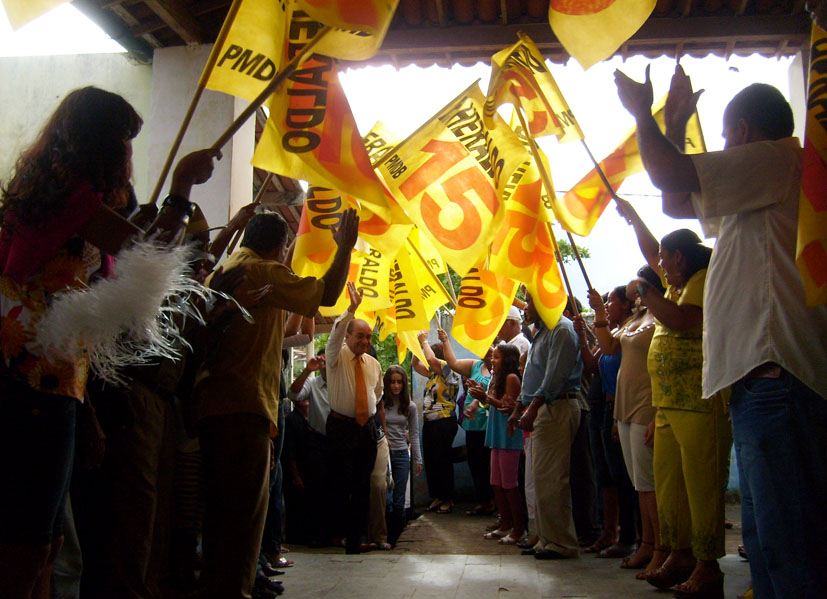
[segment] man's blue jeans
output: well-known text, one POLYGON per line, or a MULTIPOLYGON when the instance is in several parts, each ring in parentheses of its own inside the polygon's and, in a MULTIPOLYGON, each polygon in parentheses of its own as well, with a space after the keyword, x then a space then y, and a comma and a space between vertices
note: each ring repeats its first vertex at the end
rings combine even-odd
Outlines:
POLYGON ((781 378, 752 378, 739 381, 732 387, 731 412, 733 435, 741 487, 743 539, 749 559, 754 591, 756 599, 806 599, 827 596, 825 577, 827 570, 827 518, 824 511, 827 498, 827 399, 821 397, 786 371, 782 371, 781 378))
POLYGON ((394 486, 387 503, 389 511, 403 512, 405 508, 405 499, 406 491, 410 470, 411 459, 407 450, 390 450, 390 457, 391 467, 394 486))

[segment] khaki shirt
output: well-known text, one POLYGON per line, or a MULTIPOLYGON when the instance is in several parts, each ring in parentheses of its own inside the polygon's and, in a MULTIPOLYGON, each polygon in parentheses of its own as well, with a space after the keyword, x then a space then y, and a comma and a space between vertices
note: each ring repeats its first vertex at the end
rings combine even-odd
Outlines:
POLYGON ((245 280, 237 292, 259 289, 265 285, 272 285, 272 291, 249 311, 255 322, 249 323, 239 314, 234 314, 227 325, 212 339, 205 362, 197 378, 195 393, 199 406, 199 417, 237 413, 250 413, 262 415, 275 424, 277 418, 281 369, 281 355, 284 332, 285 310, 312 317, 320 304, 324 290, 324 281, 311 277, 300 278, 278 261, 264 259, 251 249, 242 247, 229 257, 223 264, 224 271, 243 264, 248 267, 245 280))

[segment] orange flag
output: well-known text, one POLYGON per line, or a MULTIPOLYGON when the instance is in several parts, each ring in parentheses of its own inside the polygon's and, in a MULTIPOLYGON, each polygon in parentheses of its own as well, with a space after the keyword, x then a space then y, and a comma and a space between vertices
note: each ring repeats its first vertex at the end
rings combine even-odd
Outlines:
POLYGON ((457 299, 457 307, 452 326, 451 335, 470 352, 480 357, 484 356, 505 321, 518 287, 517 283, 511 279, 494 271, 483 268, 483 263, 479 263, 463 277, 457 299))
MULTIPOLYGON (((560 199, 552 194, 552 206, 556 218, 567 231, 583 236, 588 236, 612 198, 597 170, 593 169, 560 199)), ((616 192, 628 176, 644 170, 637 143, 636 130, 632 129, 617 148, 598 164, 616 192)), ((686 154, 694 154, 706 151, 698 114, 696 112, 687 123, 685 149, 686 154)), ((664 115, 665 95, 652 108, 653 116, 661 129, 665 128, 664 115)))
POLYGON ((425 125, 394 149, 393 154, 377 167, 398 202, 423 234, 427 235, 441 256, 460 274, 467 272, 490 242, 502 219, 502 199, 507 185, 517 167, 528 159, 528 154, 514 132, 497 115, 494 129, 486 128, 483 122, 484 97, 475 82, 425 125))
POLYGON ((524 283, 533 298, 539 314, 548 327, 554 327, 563 311, 567 298, 556 259, 548 225, 548 214, 549 194, 545 189, 534 161, 525 166, 526 172, 507 205, 503 224, 492 242, 489 263, 490 270, 524 283))
POLYGON ((521 106, 526 115, 530 132, 534 137, 553 135, 557 136, 559 142, 563 143, 583 138, 583 134, 571 110, 546 65, 543 56, 532 40, 525 34, 519 33, 519 41, 512 46, 492 56, 492 72, 485 104, 485 117, 487 126, 500 105, 510 103, 521 106))
POLYGON ((577 60, 584 69, 613 55, 618 48, 640 28, 655 8, 656 0, 551 0, 548 13, 549 23, 555 35, 569 54, 577 60))
MULTIPOLYGON (((252 160, 254 166, 270 171, 309 181, 317 185, 339 190, 358 199, 359 203, 388 224, 393 218, 389 193, 374 171, 338 77, 334 59, 314 53, 269 100, 270 114, 252 160)), ((289 60, 316 34, 318 27, 299 28, 289 27, 282 62, 289 60)))
POLYGON ((827 99, 827 33, 813 23, 811 38, 808 108, 803 159, 802 186, 799 205, 796 263, 805 285, 807 305, 814 306, 827 303, 827 123, 824 119, 823 106, 827 99))

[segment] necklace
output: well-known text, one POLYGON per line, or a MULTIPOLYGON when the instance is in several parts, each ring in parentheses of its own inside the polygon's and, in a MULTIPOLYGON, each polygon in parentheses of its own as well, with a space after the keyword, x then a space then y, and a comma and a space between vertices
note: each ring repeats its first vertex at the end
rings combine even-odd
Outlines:
POLYGON ((629 331, 628 328, 624 329, 623 335, 627 337, 633 337, 646 331, 649 329, 654 327, 655 325, 653 322, 648 324, 637 328, 633 331, 629 331))

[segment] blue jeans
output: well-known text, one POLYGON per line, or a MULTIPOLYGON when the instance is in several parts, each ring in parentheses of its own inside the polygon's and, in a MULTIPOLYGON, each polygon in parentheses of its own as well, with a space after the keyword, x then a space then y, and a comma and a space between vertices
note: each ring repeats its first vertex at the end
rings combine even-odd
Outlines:
POLYGON ((400 512, 405 510, 405 498, 410 470, 411 459, 407 450, 390 450, 390 458, 392 473, 394 484, 393 490, 389 493, 389 497, 387 503, 388 511, 395 511, 400 512))
POLYGON ((743 539, 749 559, 754 591, 756 599, 799 599, 824 597, 827 556, 827 520, 822 507, 827 496, 827 399, 822 398, 785 370, 779 379, 755 378, 739 380, 732 388, 731 411, 733 435, 741 487, 743 539))

